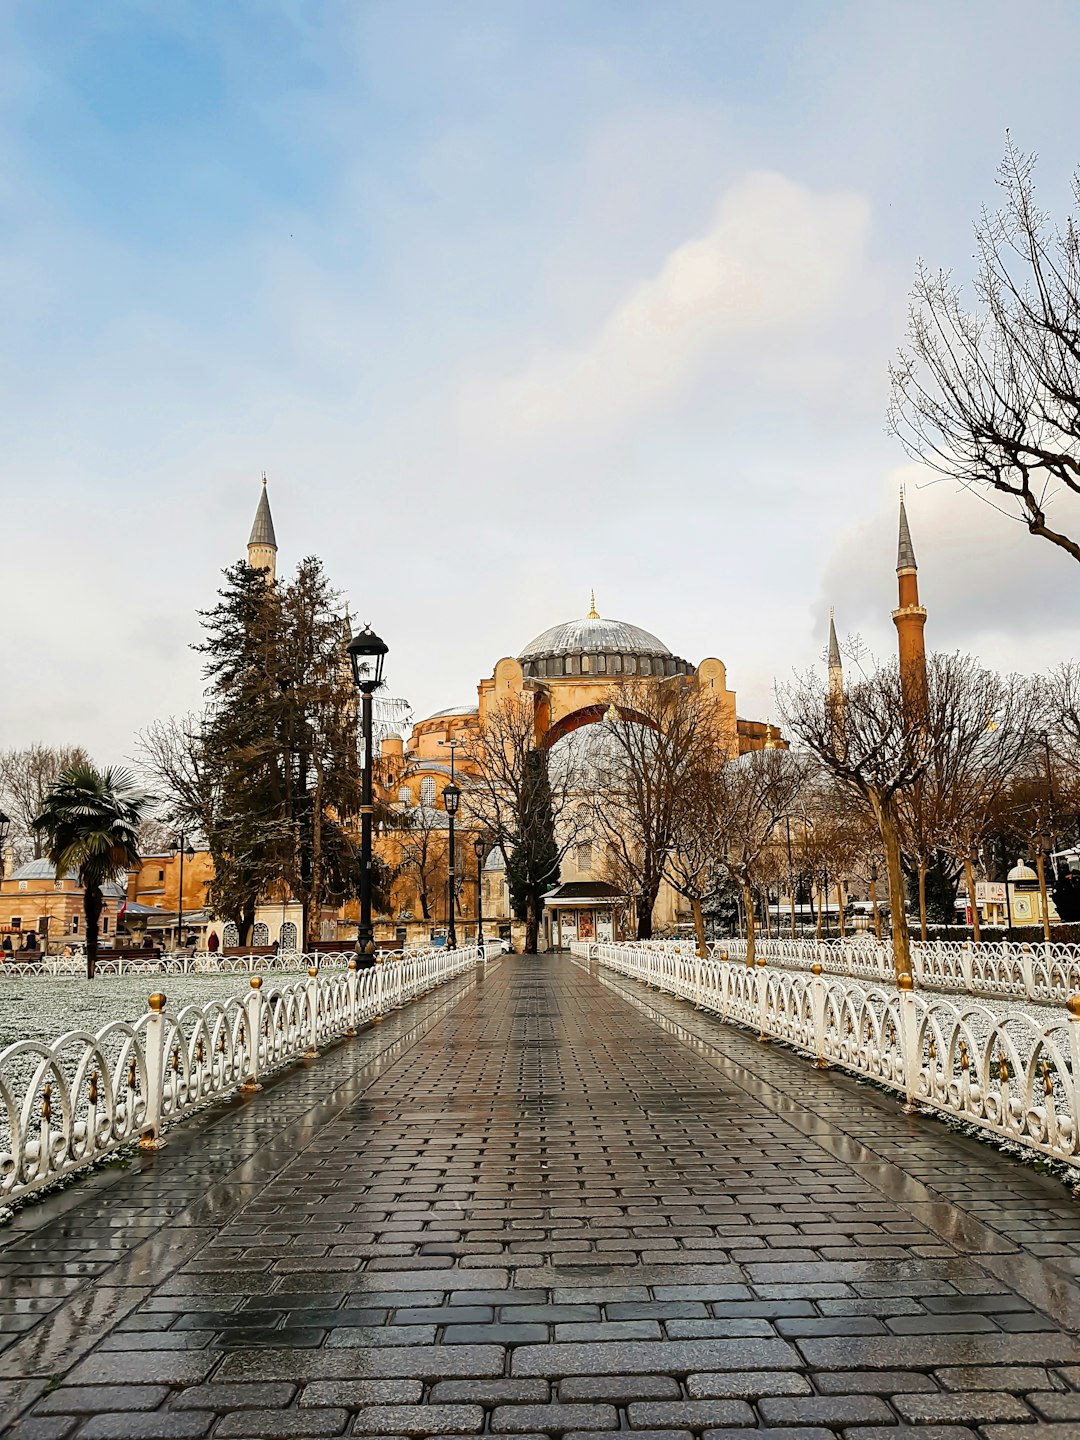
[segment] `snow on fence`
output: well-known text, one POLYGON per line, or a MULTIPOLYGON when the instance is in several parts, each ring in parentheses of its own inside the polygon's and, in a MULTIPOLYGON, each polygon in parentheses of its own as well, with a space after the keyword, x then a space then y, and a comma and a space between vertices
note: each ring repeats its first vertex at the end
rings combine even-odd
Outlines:
MULTIPOLYGON (((211 1100, 260 1089, 260 1079, 297 1058, 317 1056, 321 1044, 356 1032, 357 1027, 502 953, 499 945, 387 955, 368 968, 357 969, 355 952, 327 970, 312 962, 305 980, 267 987, 261 975, 252 975, 246 994, 168 1013, 165 994, 150 995, 148 1012, 132 1023, 113 1021, 96 1032, 70 1031, 51 1043, 23 1039, 0 1051, 0 1202, 21 1199, 133 1142, 155 1149, 165 1128, 211 1100)), ((258 969, 266 968, 267 957, 258 957, 258 969)))
POLYGON ((909 1111, 922 1107, 1080 1167, 1080 994, 1071 995, 1062 1011, 1031 1014, 1002 1012, 983 1005, 898 987, 893 978, 870 986, 849 975, 828 975, 817 959, 804 971, 770 966, 760 952, 756 966, 738 962, 730 944, 705 960, 677 944, 574 944, 574 955, 692 1003, 694 1007, 753 1030, 763 1040, 775 1038, 811 1055, 819 1069, 835 1065, 902 1093, 909 1111))

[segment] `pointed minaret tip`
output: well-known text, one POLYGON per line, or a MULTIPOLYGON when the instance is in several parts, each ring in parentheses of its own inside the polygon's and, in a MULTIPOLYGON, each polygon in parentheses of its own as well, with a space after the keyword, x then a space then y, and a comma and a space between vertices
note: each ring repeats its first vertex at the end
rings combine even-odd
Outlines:
POLYGON ((590 593, 590 608, 586 618, 591 619, 597 619, 601 618, 596 610, 595 595, 594 588, 590 593))
POLYGON ((907 516, 903 490, 901 490, 899 517, 899 530, 897 564, 897 570, 916 570, 917 566, 907 516))
POLYGON ((269 505, 265 471, 262 476, 262 487, 258 504, 248 543, 249 547, 254 546, 270 547, 276 550, 276 537, 269 505))
POLYGON ((830 606, 828 654, 828 664, 830 671, 842 669, 842 661, 835 627, 833 610, 830 606))

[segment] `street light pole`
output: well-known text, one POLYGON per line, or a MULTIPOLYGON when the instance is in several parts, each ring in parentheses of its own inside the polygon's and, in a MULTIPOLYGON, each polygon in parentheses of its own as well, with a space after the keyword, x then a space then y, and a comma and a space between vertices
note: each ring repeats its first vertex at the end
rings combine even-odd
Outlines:
POLYGON ((178 916, 176 938, 176 950, 181 949, 183 944, 183 929, 184 893, 183 886, 185 853, 188 858, 194 858, 195 851, 187 846, 186 836, 184 832, 180 832, 177 844, 179 855, 179 881, 178 904, 178 916))
POLYGON ((10 819, 7 815, 0 811, 0 881, 2 881, 5 875, 6 865, 6 843, 10 819))
POLYGON ((361 793, 360 916, 358 930, 358 949, 364 956, 373 956, 375 947, 372 914, 372 825, 374 809, 373 800, 373 694, 382 684, 384 661, 389 648, 372 630, 370 624, 366 624, 363 630, 351 640, 347 648, 355 684, 361 695, 361 727, 364 752, 361 793))
POLYGON ((476 942, 478 947, 482 947, 484 943, 483 930, 482 897, 483 864, 485 856, 485 842, 481 836, 477 835, 473 843, 473 847, 477 863, 477 929, 476 942))
POLYGON ((455 909, 456 905, 456 823, 460 800, 460 788, 456 785, 455 774, 456 749, 462 742, 454 738, 439 743, 451 751, 451 774, 450 783, 444 788, 442 798, 449 822, 448 849, 448 871, 449 905, 447 940, 449 948, 456 948, 457 943, 455 909))

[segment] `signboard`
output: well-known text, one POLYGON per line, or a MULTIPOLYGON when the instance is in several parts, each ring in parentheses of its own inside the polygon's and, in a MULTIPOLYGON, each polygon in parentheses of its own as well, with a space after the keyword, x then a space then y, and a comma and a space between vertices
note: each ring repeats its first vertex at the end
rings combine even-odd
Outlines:
POLYGON ((990 903, 1004 905, 1006 901, 1006 882, 994 882, 978 881, 976 885, 976 901, 979 905, 990 903))

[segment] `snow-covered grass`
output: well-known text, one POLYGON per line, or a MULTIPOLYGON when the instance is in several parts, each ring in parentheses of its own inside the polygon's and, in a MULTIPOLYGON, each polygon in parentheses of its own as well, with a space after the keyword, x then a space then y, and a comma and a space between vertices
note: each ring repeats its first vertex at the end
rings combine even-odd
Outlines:
MULTIPOLYGON (((250 986, 246 974, 221 975, 147 975, 100 977, 92 981, 68 977, 5 978, 0 985, 0 1051, 17 1040, 29 1039, 50 1042, 69 1030, 85 1030, 93 1034, 109 1022, 118 1020, 132 1023, 146 1011, 149 994, 162 991, 168 996, 168 1013, 175 1013, 184 1006, 244 995, 250 986)), ((264 978, 267 986, 296 983, 300 975, 276 974, 264 978)))

